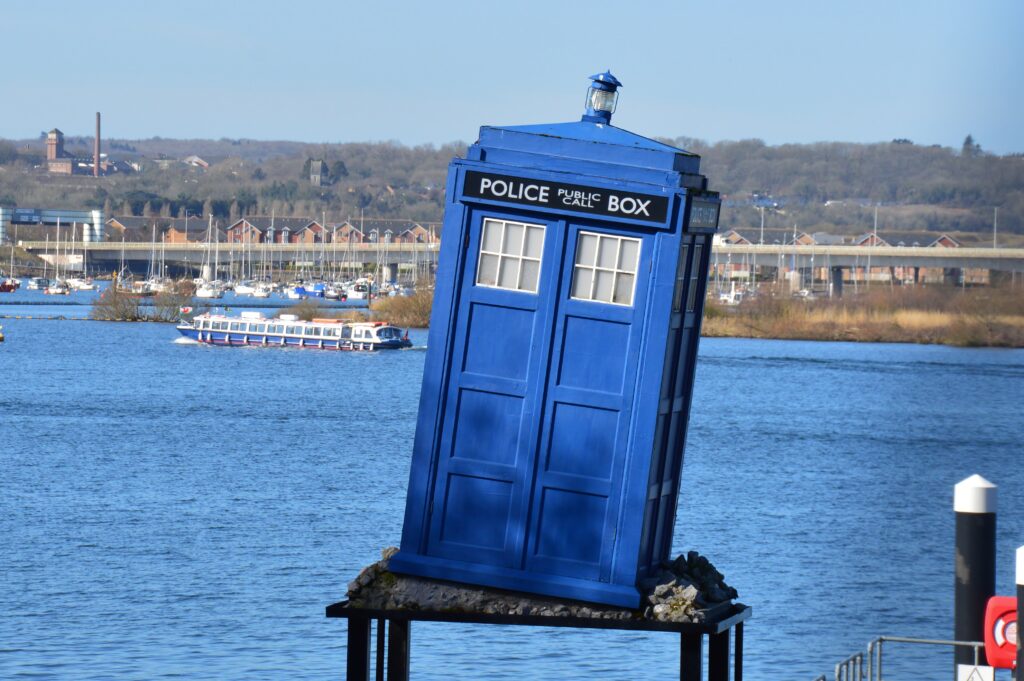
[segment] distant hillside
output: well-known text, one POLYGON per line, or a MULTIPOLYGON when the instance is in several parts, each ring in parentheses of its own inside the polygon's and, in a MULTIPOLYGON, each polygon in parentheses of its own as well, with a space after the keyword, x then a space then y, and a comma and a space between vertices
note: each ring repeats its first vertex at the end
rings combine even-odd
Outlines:
MULTIPOLYGON (((361 215, 435 221, 441 218, 446 167, 451 157, 465 153, 465 143, 410 148, 396 143, 309 144, 284 141, 232 140, 178 140, 155 138, 144 140, 104 140, 104 150, 113 159, 136 163, 141 171, 98 178, 48 175, 43 166, 43 140, 0 141, 0 204, 26 207, 105 208, 108 214, 184 216, 185 212, 228 218, 246 214, 300 215, 344 219, 361 215), (318 187, 310 183, 310 170, 323 160, 327 185, 318 187), (193 167, 181 160, 198 156, 208 167, 193 167)), ((726 200, 722 228, 759 226, 763 209, 766 227, 851 234, 870 230, 877 204, 880 230, 927 231, 991 234, 994 210, 998 206, 998 232, 1024 234, 1024 155, 990 156, 969 138, 962 149, 917 146, 906 140, 877 144, 828 143, 770 146, 756 139, 712 144, 688 138, 664 140, 703 156, 703 171, 726 200)), ((67 137, 64 144, 70 153, 90 156, 92 140, 87 137, 67 137)))

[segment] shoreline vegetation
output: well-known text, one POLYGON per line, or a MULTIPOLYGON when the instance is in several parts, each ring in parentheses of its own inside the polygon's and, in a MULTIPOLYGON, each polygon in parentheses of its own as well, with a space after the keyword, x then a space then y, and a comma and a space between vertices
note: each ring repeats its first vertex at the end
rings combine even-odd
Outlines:
POLYGON ((178 321, 181 317, 181 308, 193 306, 194 286, 189 283, 181 283, 175 290, 158 294, 152 298, 152 306, 142 306, 142 299, 117 288, 115 280, 100 296, 93 304, 90 313, 90 319, 105 321, 140 321, 169 323, 178 321))
POLYGON ((702 330, 703 337, 737 337, 769 339, 934 344, 942 344, 961 347, 1024 347, 1024 293, 1006 288, 981 288, 961 290, 947 287, 913 287, 892 289, 882 288, 843 298, 805 300, 791 297, 761 296, 734 306, 724 306, 710 300, 706 306, 702 330))
MULTIPOLYGON (((881 288, 842 298, 806 299, 764 294, 731 307, 709 299, 705 310, 701 336, 708 337, 894 343, 939 344, 961 347, 991 347, 1024 348, 1024 294, 1008 287, 963 289, 943 287, 881 288)), ((304 319, 329 318, 360 322, 374 317, 404 328, 426 328, 429 324, 433 291, 429 289, 406 296, 373 299, 369 310, 334 310, 311 298, 279 311, 304 319)), ((111 289, 95 303, 90 317, 97 320, 175 322, 180 319, 180 308, 193 305, 189 291, 179 291, 155 296, 152 307, 142 307, 138 298, 111 289)))

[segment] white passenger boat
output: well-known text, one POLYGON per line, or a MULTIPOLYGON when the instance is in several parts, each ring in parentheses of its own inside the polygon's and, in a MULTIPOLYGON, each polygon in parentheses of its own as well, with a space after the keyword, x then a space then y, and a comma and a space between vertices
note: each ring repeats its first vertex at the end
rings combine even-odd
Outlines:
POLYGON ((294 315, 286 314, 274 319, 265 318, 260 312, 243 312, 238 318, 207 313, 196 316, 192 321, 179 324, 177 328, 182 335, 202 343, 221 345, 252 345, 274 347, 284 346, 336 350, 358 350, 367 351, 408 348, 412 346, 407 333, 403 334, 400 329, 385 322, 348 322, 332 319, 314 319, 310 321, 301 321, 294 315))

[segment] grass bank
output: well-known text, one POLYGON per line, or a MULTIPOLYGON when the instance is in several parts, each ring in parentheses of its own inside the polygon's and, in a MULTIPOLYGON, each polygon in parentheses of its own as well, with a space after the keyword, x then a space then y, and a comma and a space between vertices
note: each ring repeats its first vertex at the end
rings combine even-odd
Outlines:
POLYGON ((913 287, 893 289, 882 288, 841 299, 822 299, 807 301, 789 298, 763 296, 734 307, 720 306, 709 301, 705 313, 702 335, 710 337, 740 337, 785 339, 942 344, 967 347, 1024 347, 1024 292, 1007 288, 961 289, 945 287, 913 287))
POLYGON ((429 324, 434 290, 432 289, 417 290, 412 296, 401 296, 380 298, 373 301, 371 308, 376 319, 384 320, 396 326, 410 328, 426 328, 429 324))

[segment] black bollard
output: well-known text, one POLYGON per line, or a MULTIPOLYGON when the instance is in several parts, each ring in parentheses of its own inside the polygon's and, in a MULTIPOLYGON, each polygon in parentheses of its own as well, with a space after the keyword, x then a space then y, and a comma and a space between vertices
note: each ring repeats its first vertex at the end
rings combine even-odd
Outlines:
MULTIPOLYGON (((954 487, 955 540, 954 641, 977 642, 984 640, 984 615, 988 600, 995 595, 996 517, 996 486, 979 475, 973 475, 959 483, 954 487)), ((958 664, 973 665, 974 653, 970 647, 956 646, 954 656, 954 680, 958 664)))

